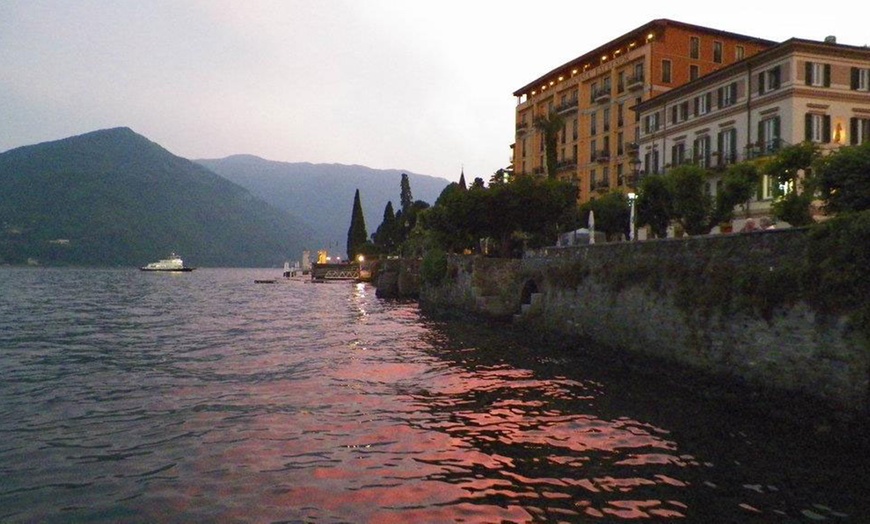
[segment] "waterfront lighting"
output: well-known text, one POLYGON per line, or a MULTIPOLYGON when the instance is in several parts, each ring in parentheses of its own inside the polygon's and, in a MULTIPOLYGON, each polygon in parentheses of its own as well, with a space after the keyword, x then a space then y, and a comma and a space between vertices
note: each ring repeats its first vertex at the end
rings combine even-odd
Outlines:
POLYGON ((357 258, 358 262, 360 262, 360 263, 364 262, 364 255, 360 254, 357 258))
POLYGON ((631 192, 627 194, 630 205, 630 215, 629 226, 630 224, 629 237, 630 241, 635 241, 635 203, 637 196, 635 192, 631 192))

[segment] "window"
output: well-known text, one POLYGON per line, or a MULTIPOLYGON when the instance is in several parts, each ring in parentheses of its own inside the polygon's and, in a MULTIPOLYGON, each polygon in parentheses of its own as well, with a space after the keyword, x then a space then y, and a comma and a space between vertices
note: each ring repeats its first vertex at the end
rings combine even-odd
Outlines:
POLYGON ((597 159, 597 140, 593 138, 590 142, 590 161, 593 162, 597 159))
POLYGON ((712 91, 694 98, 694 112, 696 116, 699 116, 707 114, 710 111, 712 103, 712 91))
POLYGON ((617 125, 618 127, 622 127, 624 123, 624 103, 620 102, 617 106, 617 125))
POLYGON ((648 134, 654 132, 658 131, 659 127, 659 113, 654 113, 644 117, 644 132, 648 134))
POLYGON ((700 59, 700 39, 697 37, 690 37, 690 58, 695 59, 700 59))
POLYGON ((850 118, 850 145, 856 145, 870 141, 870 118, 850 118))
POLYGON ((689 73, 690 81, 692 80, 696 80, 700 75, 700 73, 699 66, 695 65, 690 65, 689 69, 689 73))
POLYGON ((672 79, 671 78, 671 60, 662 60, 662 77, 661 79, 662 83, 671 83, 672 79))
POLYGON ((590 102, 594 102, 596 97, 598 93, 598 83, 596 82, 592 82, 590 86, 590 102))
POLYGON ((595 169, 590 170, 590 181, 591 189, 594 189, 597 184, 597 174, 595 169))
MULTIPOLYGON (((635 122, 639 122, 640 116, 639 112, 638 111, 634 111, 635 115, 635 122)), ((635 105, 639 105, 642 101, 642 99, 641 97, 637 97, 635 100, 635 105)))
POLYGON ((527 147, 527 142, 526 138, 523 138, 522 140, 522 144, 521 148, 522 152, 522 157, 524 158, 526 157, 527 147))
POLYGON ((603 132, 610 132, 610 123, 611 111, 609 107, 602 110, 603 118, 603 132))
POLYGON ((593 136, 597 134, 597 113, 593 111, 590 115, 590 135, 592 135, 593 136))
POLYGON ((719 161, 720 165, 726 165, 735 163, 737 159, 737 130, 733 128, 721 131, 717 134, 717 150, 719 154, 719 161))
POLYGON ((713 61, 716 63, 722 63, 723 59, 723 46, 722 42, 718 41, 714 41, 713 46, 713 61))
POLYGON ((745 50, 744 46, 738 45, 737 45, 735 49, 735 60, 739 61, 740 60, 744 59, 745 55, 745 50))
POLYGON ((686 152, 685 143, 681 142, 680 143, 674 144, 671 149, 671 166, 677 166, 685 163, 686 157, 686 152))
POLYGON ((805 84, 818 87, 830 87, 831 73, 831 68, 830 64, 826 64, 815 62, 805 62, 805 84))
POLYGON ((829 143, 831 138, 831 124, 830 115, 826 115, 813 113, 807 113, 805 116, 805 139, 817 143, 829 143))
POLYGON ((659 155, 657 150, 653 150, 644 154, 644 172, 652 174, 658 174, 659 170, 659 155))
POLYGON ((671 107, 671 123, 679 123, 685 121, 688 117, 688 101, 685 101, 681 103, 671 107))
POLYGON ((578 139, 578 121, 576 117, 572 119, 572 136, 575 141, 578 139))
POLYGON ((567 126, 564 122, 563 124, 560 133, 561 139, 561 143, 565 145, 567 138, 567 131, 566 133, 567 126))
POLYGON ((617 75, 617 89, 618 93, 620 93, 624 92, 625 88, 625 71, 619 71, 617 75))
POLYGON ((736 101, 737 95, 737 83, 734 82, 726 86, 720 87, 717 91, 717 107, 722 108, 733 105, 736 101))
POLYGON ((781 88, 781 69, 779 65, 766 71, 759 73, 759 95, 781 88))
POLYGON ((711 153, 710 146, 710 138, 708 135, 704 135, 695 139, 693 143, 693 160, 698 165, 705 168, 710 166, 710 157, 711 153))
POLYGON ((602 154, 605 157, 609 158, 610 154, 610 137, 608 136, 603 137, 602 154))
POLYGON ((780 117, 776 116, 761 121, 758 125, 758 140, 760 148, 760 152, 763 154, 774 152, 779 149, 780 141, 780 117))
POLYGON ((870 69, 864 69, 853 67, 851 70, 851 89, 861 91, 870 91, 870 69))
POLYGON ((624 137, 623 132, 619 131, 617 135, 617 155, 623 155, 624 153, 624 137))

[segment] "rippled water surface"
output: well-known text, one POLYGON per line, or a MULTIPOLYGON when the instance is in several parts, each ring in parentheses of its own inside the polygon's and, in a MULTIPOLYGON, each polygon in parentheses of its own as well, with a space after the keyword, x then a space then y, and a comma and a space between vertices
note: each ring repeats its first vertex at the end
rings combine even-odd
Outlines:
POLYGON ((766 419, 710 394, 604 359, 587 357, 583 347, 557 350, 521 344, 502 330, 427 321, 414 303, 381 301, 369 285, 350 283, 313 284, 297 281, 255 285, 255 278, 273 278, 278 270, 200 270, 186 274, 152 274, 129 270, 0 269, 0 522, 610 522, 638 519, 660 522, 870 522, 870 489, 866 448, 818 423, 797 427, 766 419))

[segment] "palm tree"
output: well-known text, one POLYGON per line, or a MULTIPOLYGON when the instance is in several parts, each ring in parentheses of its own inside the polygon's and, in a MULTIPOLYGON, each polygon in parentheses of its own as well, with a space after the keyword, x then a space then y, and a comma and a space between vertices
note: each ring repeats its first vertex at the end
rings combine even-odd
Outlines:
POLYGON ((535 121, 535 127, 542 132, 544 141, 547 177, 552 179, 556 177, 557 152, 558 134, 564 127, 564 118, 555 112, 550 112, 547 116, 538 117, 535 121))

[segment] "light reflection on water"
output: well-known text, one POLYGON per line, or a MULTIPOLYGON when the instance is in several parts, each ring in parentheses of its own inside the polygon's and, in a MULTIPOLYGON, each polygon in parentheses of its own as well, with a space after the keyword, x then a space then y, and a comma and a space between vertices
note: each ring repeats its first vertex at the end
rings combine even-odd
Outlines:
POLYGON ((5 379, 0 386, 0 521, 142 521, 496 522, 632 520, 714 522, 827 520, 860 522, 868 503, 865 454, 814 444, 812 435, 772 431, 748 415, 730 413, 689 392, 574 354, 521 345, 505 333, 433 322, 422 317, 413 303, 380 301, 368 285, 347 283, 254 285, 254 279, 273 276, 266 270, 204 270, 173 276, 124 271, 0 269, 0 363, 5 379))

